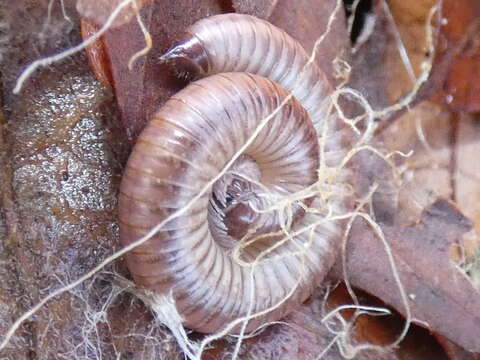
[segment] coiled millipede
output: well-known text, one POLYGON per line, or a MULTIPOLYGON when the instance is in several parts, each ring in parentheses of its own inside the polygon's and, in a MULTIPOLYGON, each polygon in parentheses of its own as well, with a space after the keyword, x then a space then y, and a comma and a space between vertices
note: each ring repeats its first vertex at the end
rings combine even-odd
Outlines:
MULTIPOLYGON (((264 21, 245 15, 218 15, 191 26, 188 36, 164 57, 178 69, 202 76, 219 73, 194 82, 168 100, 155 114, 139 137, 128 162, 121 185, 119 211, 122 244, 126 245, 138 239, 165 218, 181 208, 215 177, 252 136, 256 135, 246 149, 213 187, 184 213, 168 223, 153 237, 127 254, 127 263, 136 283, 150 290, 172 294, 185 326, 206 333, 218 331, 234 319, 275 308, 248 322, 247 330, 253 330, 263 323, 281 318, 306 299, 322 280, 333 263, 339 248, 338 225, 331 221, 321 221, 327 210, 319 213, 305 211, 306 208, 325 209, 324 201, 312 196, 303 199, 302 206, 294 202, 290 208, 292 223, 287 233, 298 235, 288 237, 280 231, 288 225, 282 209, 267 211, 279 197, 291 196, 319 182, 318 170, 323 157, 326 162, 337 153, 338 140, 323 141, 321 151, 315 127, 333 119, 324 113, 329 86, 322 72, 313 64, 307 65, 308 54, 287 34, 264 21), (257 234, 269 234, 243 248, 240 262, 232 254, 244 236, 249 236, 248 229, 257 234), (266 254, 255 266, 252 278, 249 263, 254 263, 259 254, 266 254), (278 108, 264 127, 256 128, 278 108), (295 96, 288 99, 290 90, 295 96)), ((338 208, 342 207, 340 199, 333 201, 338 208)))

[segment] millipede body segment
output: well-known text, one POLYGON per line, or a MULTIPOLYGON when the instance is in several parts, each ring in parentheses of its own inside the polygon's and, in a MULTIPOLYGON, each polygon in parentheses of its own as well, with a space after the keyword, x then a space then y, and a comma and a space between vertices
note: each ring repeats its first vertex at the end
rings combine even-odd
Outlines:
POLYGON ((203 19, 188 28, 182 39, 161 58, 171 64, 178 73, 192 78, 196 78, 223 72, 245 72, 264 76, 274 81, 293 94, 307 111, 316 128, 324 120, 328 105, 328 94, 333 90, 325 75, 319 68, 314 60, 309 61, 310 56, 299 43, 284 31, 265 21, 256 17, 242 14, 222 14, 203 19))

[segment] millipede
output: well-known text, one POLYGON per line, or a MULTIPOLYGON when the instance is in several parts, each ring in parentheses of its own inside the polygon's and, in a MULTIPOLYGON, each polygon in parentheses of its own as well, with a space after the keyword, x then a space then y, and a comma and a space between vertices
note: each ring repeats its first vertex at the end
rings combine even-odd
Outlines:
MULTIPOLYGON (((283 209, 275 208, 275 199, 288 198, 318 184, 321 162, 330 163, 338 154, 340 141, 335 136, 335 117, 328 113, 328 97, 331 87, 322 72, 298 43, 283 31, 264 21, 248 15, 226 14, 201 20, 189 28, 182 40, 162 57, 181 75, 196 79, 168 100, 153 116, 137 140, 124 172, 119 197, 120 240, 123 246, 134 242, 167 217, 182 208, 225 167, 232 157, 238 156, 233 164, 209 191, 179 216, 169 222, 150 239, 127 254, 127 264, 136 284, 153 292, 171 293, 186 327, 205 333, 217 332, 230 322, 250 314, 263 313, 248 322, 247 330, 253 330, 264 323, 282 318, 307 298, 323 280, 335 259, 340 247, 338 224, 326 218, 328 210, 324 200, 311 194, 291 204, 287 223, 283 209), (259 239, 242 248, 242 262, 255 264, 253 278, 249 268, 232 255, 240 243, 253 234, 259 239), (319 131, 325 124, 329 130, 326 139, 319 131), (252 137, 243 154, 237 154, 252 137), (252 305, 249 294, 254 294, 252 305), (257 129, 266 120, 265 127, 257 129), (255 262, 262 253, 261 261, 255 262)), ((342 196, 333 196, 331 208, 337 210, 343 207, 342 196)))

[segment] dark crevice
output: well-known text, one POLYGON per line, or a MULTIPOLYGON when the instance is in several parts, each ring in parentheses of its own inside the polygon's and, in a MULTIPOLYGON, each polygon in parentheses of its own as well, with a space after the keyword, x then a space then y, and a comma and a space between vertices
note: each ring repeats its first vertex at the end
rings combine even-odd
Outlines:
POLYGON ((352 28, 350 35, 350 39, 353 46, 355 44, 364 27, 366 19, 369 13, 371 13, 373 5, 373 0, 360 0, 355 10, 355 13, 353 13, 353 5, 356 0, 343 0, 346 14, 347 18, 354 16, 352 28))
POLYGON ((221 9, 222 13, 232 13, 236 12, 236 11, 231 0, 218 0, 218 3, 221 9))

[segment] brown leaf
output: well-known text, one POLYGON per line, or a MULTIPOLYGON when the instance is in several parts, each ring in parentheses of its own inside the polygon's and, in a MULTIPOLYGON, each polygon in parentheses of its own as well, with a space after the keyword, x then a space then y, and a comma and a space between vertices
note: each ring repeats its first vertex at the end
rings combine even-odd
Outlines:
MULTIPOLYGON (((327 29, 327 24, 338 2, 335 0, 299 0, 295 1, 287 0, 278 0, 275 8, 269 19, 270 22, 284 30, 294 38, 298 40, 309 53, 313 50, 313 46, 317 39, 324 34, 327 29)), ((350 54, 350 45, 349 36, 347 31, 344 10, 340 7, 332 24, 330 31, 323 41, 317 48, 317 52, 316 61, 332 83, 337 84, 340 80, 335 78, 334 61, 337 57, 344 60, 349 60, 350 54)))
POLYGON ((480 123, 475 117, 469 114, 461 114, 456 125, 457 131, 455 135, 456 141, 454 149, 454 160, 455 167, 453 170, 454 187, 455 199, 462 212, 473 221, 476 231, 476 235, 469 241, 465 243, 463 248, 465 251, 464 256, 470 258, 474 255, 480 241, 478 237, 480 233, 480 165, 478 161, 478 155, 480 152, 480 123))
MULTIPOLYGON (((403 318, 398 314, 394 312, 390 315, 380 316, 373 316, 363 315, 356 318, 351 336, 354 344, 363 344, 367 343, 373 345, 386 346, 393 343, 397 338, 403 326, 404 322, 403 318)), ((371 355, 376 355, 375 359, 379 359, 383 357, 390 360, 399 359, 434 359, 439 360, 447 358, 432 335, 426 330, 417 326, 412 325, 403 341, 398 348, 386 348, 381 352, 370 351, 371 355)), ((339 306, 352 304, 352 300, 349 295, 345 286, 342 282, 328 297, 328 310, 332 310, 339 306)), ((356 290, 361 302, 370 306, 385 307, 383 303, 376 298, 360 291, 356 290)), ((340 312, 347 321, 352 321, 353 310, 344 310, 340 312)))
MULTIPOLYGON (((425 210, 420 223, 411 227, 383 227, 384 234, 391 247, 400 278, 406 292, 414 321, 419 324, 443 335, 469 351, 480 352, 480 345, 477 335, 480 331, 480 300, 479 293, 449 259, 449 249, 454 242, 459 240, 463 234, 471 229, 470 221, 462 215, 447 201, 439 200, 425 210)), ((357 221, 352 232, 347 252, 347 268, 349 280, 354 287, 358 287, 374 295, 404 314, 405 310, 384 249, 380 242, 362 221, 357 221)), ((341 271, 341 264, 337 264, 337 271, 341 271)))
POLYGON ((241 13, 253 15, 264 19, 268 19, 274 10, 279 0, 232 0, 232 5, 236 12, 241 13))
MULTIPOLYGON (((101 26, 106 22, 112 13, 116 9, 125 1, 123 0, 78 0, 76 6, 77 10, 82 18, 91 22, 96 25, 101 26)), ((134 4, 133 1, 121 10, 119 14, 115 19, 111 27, 118 27, 130 21, 146 3, 153 1, 151 0, 136 0, 134 4)))
POLYGON ((204 17, 222 12, 222 8, 216 0, 205 0, 197 1, 194 6, 191 1, 182 0, 173 2, 156 1, 143 7, 140 13, 146 27, 152 36, 153 46, 147 55, 140 58, 136 61, 132 69, 128 69, 128 62, 135 54, 145 48, 146 43, 138 23, 134 21, 128 23, 105 34, 105 46, 111 62, 115 93, 120 110, 124 126, 130 140, 135 139, 146 123, 151 114, 173 94, 186 84, 175 78, 166 65, 160 63, 158 59, 175 41, 183 32, 187 26, 204 17))
POLYGON ((399 118, 394 124, 378 137, 388 151, 401 151, 406 154, 411 153, 408 157, 404 159, 397 157, 396 161, 397 169, 401 171, 401 186, 397 188, 398 205, 394 214, 394 224, 398 226, 407 226, 418 220, 424 208, 434 202, 439 197, 451 199, 454 195, 452 172, 454 162, 452 145, 455 131, 455 117, 443 108, 431 102, 423 102, 399 118), (419 137, 418 128, 424 134, 424 138, 419 137))
POLYGON ((442 346, 447 354, 448 354, 449 360, 480 360, 480 355, 475 355, 465 350, 441 335, 436 335, 437 340, 442 346))
POLYGON ((471 81, 480 77, 480 39, 478 35, 480 31, 480 3, 477 1, 465 0, 444 0, 442 8, 442 13, 445 23, 441 30, 441 38, 444 49, 440 51, 438 58, 446 57, 450 48, 458 48, 454 58, 449 67, 446 81, 444 87, 445 94, 448 98, 449 105, 456 111, 462 111, 475 112, 480 111, 480 85, 478 81, 471 81))
MULTIPOLYGON (((433 34, 434 58, 428 79, 420 88, 411 104, 412 106, 422 101, 429 99, 441 104, 448 104, 454 111, 474 111, 479 108, 476 82, 470 80, 479 72, 479 47, 477 35, 480 27, 480 23, 477 18, 480 11, 478 3, 467 0, 456 1, 452 0, 436 1, 438 6, 432 30, 433 34)), ((392 116, 390 120, 396 117, 392 116)))
MULTIPOLYGON (((479 106, 478 83, 472 80, 479 71, 480 57, 478 35, 480 24, 477 20, 480 10, 477 2, 468 0, 457 1, 453 0, 439 1, 435 0, 424 0, 420 1, 382 0, 381 2, 391 11, 392 17, 387 28, 389 33, 396 33, 398 36, 390 36, 385 57, 379 70, 386 73, 387 80, 385 89, 389 94, 392 100, 396 101, 412 90, 414 84, 422 70, 422 63, 431 56, 427 42, 426 29, 426 23, 431 9, 435 5, 439 6, 433 18, 431 32, 433 36, 434 57, 427 81, 422 84, 409 105, 408 110, 425 100, 430 100, 443 105, 449 105, 454 111, 478 111, 479 106), (403 46, 408 60, 401 56, 403 46)), ((377 130, 379 134, 408 109, 404 106, 402 109, 389 113, 377 130)), ((388 21, 384 10, 380 11, 378 6, 376 14, 379 20, 388 21)))

